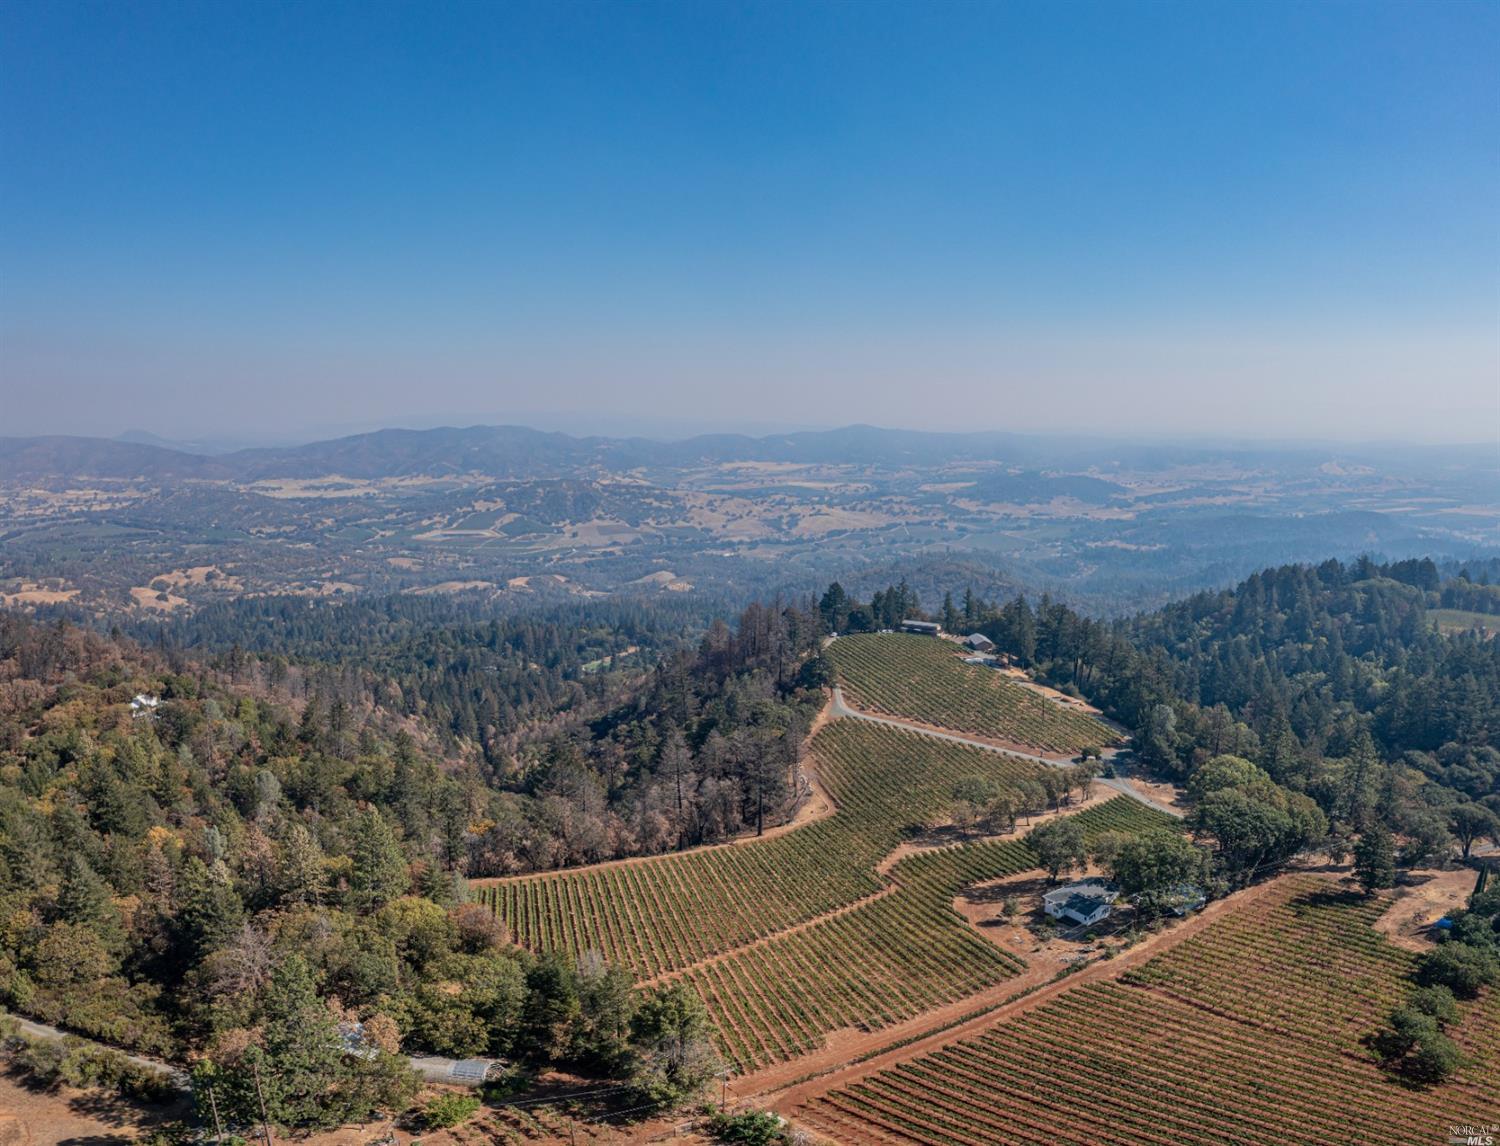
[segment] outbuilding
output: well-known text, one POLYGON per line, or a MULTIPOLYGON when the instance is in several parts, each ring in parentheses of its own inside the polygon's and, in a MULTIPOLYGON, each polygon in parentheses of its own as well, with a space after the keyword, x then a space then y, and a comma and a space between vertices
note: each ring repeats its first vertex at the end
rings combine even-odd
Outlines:
POLYGON ((941 627, 938 623, 912 619, 904 619, 901 623, 901 628, 903 632, 932 636, 938 636, 941 632, 941 627))
POLYGON ((993 650, 995 646, 994 642, 983 634, 976 632, 965 637, 963 643, 971 649, 977 652, 987 652, 993 650))
POLYGON ((1054 918, 1081 925, 1090 925, 1108 917, 1119 894, 1115 888, 1104 880, 1091 878, 1048 891, 1043 896, 1043 908, 1046 914, 1054 918))

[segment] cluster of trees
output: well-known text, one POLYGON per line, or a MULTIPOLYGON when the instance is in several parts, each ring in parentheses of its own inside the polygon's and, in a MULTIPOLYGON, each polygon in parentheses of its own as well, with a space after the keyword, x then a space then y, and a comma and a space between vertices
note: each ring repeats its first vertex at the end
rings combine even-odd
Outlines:
POLYGON ((1045 769, 1033 780, 1005 783, 974 778, 963 781, 955 787, 946 820, 965 833, 1003 834, 1015 831, 1018 819, 1023 818, 1028 825, 1031 817, 1070 803, 1076 790, 1085 801, 1090 798, 1099 770, 1097 763, 1085 762, 1069 766, 1045 769))
POLYGON ((1208 761, 1192 775, 1188 788, 1194 804, 1187 823, 1195 832, 1213 839, 1218 869, 1231 886, 1244 883, 1326 839, 1329 827, 1327 818, 1312 798, 1279 785, 1262 769, 1241 757, 1222 755, 1208 761))
MULTIPOLYGON (((526 820, 528 803, 548 807, 544 780, 531 795, 496 788, 476 761, 434 759, 398 721, 377 710, 351 711, 339 736, 329 727, 328 710, 271 689, 232 686, 207 670, 175 672, 164 657, 113 638, 0 613, 0 1003, 112 1044, 172 1058, 197 1056, 222 1110, 243 1114, 263 1097, 273 1119, 289 1126, 328 1125, 405 1103, 412 1089, 400 1048, 567 1064, 630 1081, 654 1102, 694 1087, 713 1069, 705 1019, 695 997, 678 989, 639 993, 618 970, 535 958, 515 947, 492 913, 467 901, 466 877, 488 861, 500 823, 507 820, 545 834, 546 820, 526 820), (132 713, 137 692, 161 698, 153 713, 132 713)), ((800 733, 769 665, 786 651, 765 644, 776 624, 753 612, 749 632, 712 638, 663 679, 686 688, 687 734, 734 743, 746 727, 774 726, 777 768, 787 766, 800 733), (764 697, 743 682, 746 676, 770 680, 764 697)), ((736 781, 741 817, 756 805, 753 783, 736 757, 722 767, 736 781)), ((642 723, 633 698, 600 740, 642 723)), ((783 665, 782 686, 795 693, 798 664, 783 665)), ((585 725, 578 738, 587 750, 597 734, 585 725)), ((538 769, 562 750, 540 753, 538 769)))
POLYGON ((1461 1002, 1474 1000, 1482 988, 1500 982, 1500 888, 1484 889, 1483 875, 1467 909, 1452 916, 1452 927, 1443 934, 1438 946, 1421 958, 1414 971, 1416 986, 1406 1003, 1392 1011, 1385 1025, 1370 1041, 1389 1069, 1416 1083, 1433 1083, 1443 1081, 1464 1065, 1465 1059, 1458 1045, 1444 1032, 1461 1018, 1461 1002))
POLYGON ((919 597, 903 577, 898 583, 874 592, 869 604, 862 604, 847 594, 839 581, 832 582, 818 602, 818 611, 825 633, 867 632, 897 628, 903 620, 923 617, 919 597))
POLYGON ((1487 573, 1481 573, 1471 580, 1468 570, 1463 570, 1457 575, 1441 584, 1438 594, 1438 602, 1441 607, 1493 615, 1500 614, 1500 585, 1492 584, 1487 573))
POLYGON ((679 647, 713 619, 706 605, 681 599, 592 601, 515 610, 500 618, 476 603, 439 597, 401 594, 335 603, 291 597, 256 597, 216 603, 167 623, 139 624, 134 635, 155 645, 180 665, 199 658, 236 684, 267 684, 350 710, 375 707, 419 720, 450 748, 473 748, 487 764, 500 769, 525 731, 577 715, 588 716, 620 696, 661 652, 679 647))
POLYGON ((1167 826, 1136 834, 1101 832, 1090 845, 1077 821, 1066 817, 1049 821, 1032 831, 1027 839, 1053 883, 1063 874, 1085 866, 1091 859, 1099 865, 1142 917, 1150 919, 1162 915, 1195 893, 1209 893, 1212 862, 1208 851, 1181 832, 1167 826))

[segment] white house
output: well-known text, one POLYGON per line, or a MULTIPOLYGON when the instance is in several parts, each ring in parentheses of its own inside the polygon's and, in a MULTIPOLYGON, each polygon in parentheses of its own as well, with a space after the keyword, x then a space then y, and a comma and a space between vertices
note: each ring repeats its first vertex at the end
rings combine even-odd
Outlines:
POLYGON ((160 703, 159 697, 137 694, 131 701, 132 715, 136 717, 147 716, 152 716, 160 703))
POLYGON ((995 647, 994 642, 983 634, 975 632, 965 637, 963 643, 971 649, 977 652, 988 652, 995 647))
POLYGON ((1118 891, 1102 879, 1091 878, 1045 892, 1043 896, 1043 907, 1046 914, 1052 917, 1082 925, 1093 924, 1107 917, 1119 895, 1118 891))

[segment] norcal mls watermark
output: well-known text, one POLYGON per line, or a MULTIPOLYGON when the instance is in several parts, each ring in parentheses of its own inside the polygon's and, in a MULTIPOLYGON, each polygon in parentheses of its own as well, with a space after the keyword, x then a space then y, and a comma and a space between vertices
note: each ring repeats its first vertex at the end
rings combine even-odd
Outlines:
POLYGON ((1463 1124, 1448 1127, 1447 1146, 1500 1146, 1500 1125, 1474 1125, 1463 1124))

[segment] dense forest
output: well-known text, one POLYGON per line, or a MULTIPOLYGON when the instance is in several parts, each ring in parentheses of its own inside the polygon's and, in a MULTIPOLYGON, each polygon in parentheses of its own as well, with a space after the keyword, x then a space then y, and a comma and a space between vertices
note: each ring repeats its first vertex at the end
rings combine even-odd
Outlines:
POLYGON ((664 652, 681 647, 724 612, 700 598, 615 599, 512 608, 501 617, 478 602, 444 597, 398 594, 339 602, 290 597, 243 598, 214 604, 172 622, 138 622, 128 634, 179 661, 201 659, 241 679, 256 660, 274 683, 286 678, 288 666, 302 668, 307 691, 351 705, 372 705, 416 718, 451 747, 473 746, 493 764, 514 750, 517 733, 591 709, 617 693, 621 676, 631 679, 664 652))
POLYGON ((480 753, 450 753, 405 712, 321 692, 315 675, 240 651, 231 664, 190 661, 84 630, 0 613, 0 1003, 113 1044, 167 1057, 198 1056, 225 1105, 248 1109, 251 1079, 269 1055, 272 1117, 286 1125, 334 1124, 395 1101, 410 1085, 397 1049, 563 1063, 633 1080, 643 1096, 669 1096, 686 1083, 680 1072, 711 1069, 700 1005, 680 988, 640 993, 612 968, 533 959, 513 946, 490 912, 466 901, 465 879, 680 847, 763 827, 792 808, 797 755, 818 696, 800 674, 818 633, 815 614, 752 605, 735 631, 716 623, 696 647, 675 649, 585 719, 546 728, 502 763, 480 753), (365 1041, 365 1054, 347 1056, 338 1048, 351 1036, 365 1041), (667 1060, 651 1050, 664 1039, 679 1049, 667 1060), (684 1039, 704 1053, 683 1059, 684 1039))

